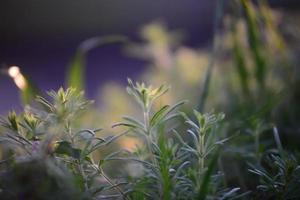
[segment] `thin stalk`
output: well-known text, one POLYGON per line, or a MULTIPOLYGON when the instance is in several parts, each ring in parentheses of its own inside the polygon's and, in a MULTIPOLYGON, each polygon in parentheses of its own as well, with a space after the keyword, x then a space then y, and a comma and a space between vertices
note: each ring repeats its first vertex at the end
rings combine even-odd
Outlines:
POLYGON ((148 149, 150 153, 150 157, 153 164, 157 164, 155 158, 154 153, 153 155, 151 144, 152 140, 151 137, 151 133, 149 125, 149 109, 145 108, 143 113, 144 119, 144 123, 146 130, 147 135, 146 137, 146 141, 148 149))
POLYGON ((119 193, 123 196, 125 200, 130 200, 130 198, 126 196, 120 187, 115 185, 110 179, 104 172, 102 168, 100 166, 98 167, 95 163, 93 157, 91 156, 90 158, 92 163, 92 167, 97 170, 100 175, 103 176, 104 179, 119 193))
POLYGON ((282 159, 283 157, 284 159, 283 151, 284 153, 280 138, 277 128, 274 126, 273 129, 274 138, 277 146, 277 148, 282 159))
POLYGON ((8 134, 7 133, 7 137, 11 139, 22 146, 25 151, 30 155, 33 153, 29 150, 27 148, 26 144, 23 143, 19 140, 12 136, 8 134))
POLYGON ((149 113, 148 109, 144 109, 143 115, 144 117, 144 123, 147 133, 150 134, 149 127, 149 113))
POLYGON ((82 166, 82 163, 79 159, 78 166, 79 170, 81 174, 84 179, 84 186, 86 191, 88 191, 89 188, 87 182, 87 177, 82 166))
POLYGON ((256 158, 259 159, 259 134, 260 136, 259 131, 255 131, 255 144, 256 158))
POLYGON ((103 176, 103 177, 112 187, 116 189, 116 191, 120 193, 123 197, 125 200, 130 200, 130 197, 129 199, 121 189, 120 187, 115 185, 110 179, 104 172, 102 168, 98 168, 99 173, 103 176))
POLYGON ((69 122, 67 128, 67 133, 69 138, 71 142, 71 144, 74 144, 75 143, 74 138, 72 135, 72 130, 69 124, 69 122))
POLYGON ((199 103, 197 107, 200 112, 204 110, 205 104, 208 94, 210 83, 211 78, 217 55, 220 49, 221 39, 220 41, 218 30, 219 22, 221 21, 223 13, 224 1, 225 0, 219 0, 217 3, 216 13, 215 17, 214 26, 213 48, 206 73, 202 91, 202 94, 201 94, 199 103))
POLYGON ((204 135, 200 135, 200 157, 201 155, 199 162, 200 160, 200 169, 201 173, 203 172, 204 168, 204 135))

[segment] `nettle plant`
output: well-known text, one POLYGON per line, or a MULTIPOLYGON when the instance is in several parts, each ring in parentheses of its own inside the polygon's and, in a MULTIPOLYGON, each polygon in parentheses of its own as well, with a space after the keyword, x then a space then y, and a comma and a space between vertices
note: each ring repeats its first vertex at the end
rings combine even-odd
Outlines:
POLYGON ((224 113, 212 113, 204 114, 194 111, 193 120, 186 114, 178 111, 179 107, 186 102, 182 101, 172 106, 168 105, 161 106, 158 110, 154 110, 154 105, 159 97, 166 93, 169 88, 164 85, 154 88, 128 80, 129 85, 127 90, 141 108, 141 120, 124 115, 123 122, 114 124, 113 127, 123 127, 125 131, 116 136, 99 137, 101 129, 81 129, 80 114, 85 111, 91 102, 84 99, 84 94, 73 89, 61 90, 57 92, 52 91, 48 93, 50 98, 37 97, 37 103, 34 107, 26 107, 24 113, 17 115, 12 111, 6 119, 1 120, 1 131, 0 140, 2 156, 0 167, 0 199, 167 199, 221 199, 238 198, 237 192, 239 188, 227 188, 222 185, 222 173, 217 171, 217 161, 219 154, 219 148, 227 139, 219 139, 224 113), (101 152, 101 149, 125 134, 130 134, 141 139, 141 144, 131 151, 121 149, 104 156, 98 157, 93 152, 101 152), (141 171, 133 175, 124 168, 122 175, 111 178, 104 172, 105 165, 115 161, 121 161, 128 165, 134 163, 132 171, 141 171), (188 126, 188 131, 183 131, 185 126, 188 126))

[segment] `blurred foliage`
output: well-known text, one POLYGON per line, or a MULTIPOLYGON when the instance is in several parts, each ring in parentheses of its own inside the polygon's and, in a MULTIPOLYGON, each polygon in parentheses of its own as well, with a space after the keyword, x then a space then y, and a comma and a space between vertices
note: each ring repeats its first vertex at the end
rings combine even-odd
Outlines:
MULTIPOLYGON (((30 191, 31 187, 20 189, 19 177, 23 177, 21 166, 29 173, 28 179, 40 185, 30 174, 30 169, 39 166, 42 176, 50 182, 42 191, 65 191, 63 198, 75 195, 80 199, 269 199, 298 199, 300 186, 299 169, 299 121, 300 117, 299 96, 299 39, 296 20, 288 12, 272 10, 264 0, 254 3, 249 0, 225 2, 219 0, 214 27, 213 48, 200 49, 183 46, 182 31, 169 31, 162 22, 154 22, 144 27, 141 31, 143 42, 127 44, 126 51, 129 56, 149 61, 149 67, 140 78, 145 84, 128 80, 127 95, 123 86, 116 83, 109 83, 102 87, 100 95, 100 107, 85 108, 90 102, 85 100, 84 94, 71 89, 50 92, 51 102, 48 98, 38 97, 38 107, 26 107, 24 114, 18 115, 12 112, 2 123, 1 141, 10 143, 1 150, 2 161, 0 167, 4 178, 0 180, 0 195, 8 196, 8 183, 13 185, 11 189, 16 194, 25 195, 40 192, 30 191), (105 131, 97 134, 98 129, 85 128, 102 126, 105 131), (66 190, 57 182, 68 182, 66 190), (226 119, 222 113, 214 112, 212 108, 226 113, 226 119), (67 170, 64 176, 60 176, 63 170, 67 170), (164 83, 168 83, 172 87, 167 87, 164 83)), ((117 40, 113 38, 93 38, 82 43, 71 63, 66 84, 80 90, 84 88, 84 72, 87 52, 98 45, 117 40)), ((17 199, 13 196, 9 199, 17 199)))
MULTIPOLYGON (((181 45, 181 39, 180 32, 173 31, 169 32, 161 22, 155 22, 147 26, 140 33, 145 40, 144 44, 133 44, 127 47, 128 54, 149 61, 150 65, 146 72, 141 76, 141 80, 151 83, 169 83, 172 87, 169 93, 162 98, 159 103, 172 103, 184 97, 190 101, 185 107, 192 108, 199 105, 204 88, 207 72, 210 68, 211 59, 214 60, 215 66, 212 72, 212 77, 204 109, 209 110, 213 108, 222 110, 238 120, 247 122, 253 118, 262 118, 266 121, 279 123, 283 120, 282 109, 289 115, 291 109, 282 107, 285 101, 293 101, 292 108, 297 109, 296 99, 292 96, 297 93, 297 82, 299 74, 294 61, 297 57, 285 41, 278 29, 280 23, 278 13, 270 9, 265 1, 260 2, 257 6, 246 0, 244 1, 232 1, 230 5, 227 5, 225 14, 218 23, 220 29, 214 37, 218 38, 219 43, 215 48, 219 49, 215 57, 210 57, 210 52, 214 49, 196 49, 181 45)), ((109 92, 112 99, 120 99, 120 86, 114 85, 109 92)), ((105 101, 103 106, 107 114, 111 113, 110 106, 110 101, 105 101)), ((125 108, 128 101, 125 97, 119 101, 125 108)), ((107 95, 101 95, 104 100, 107 95)), ((133 114, 135 109, 130 109, 133 114)))
POLYGON ((217 146, 221 145, 229 139, 216 140, 219 122, 223 120, 224 114, 202 114, 196 111, 194 113, 198 120, 197 124, 190 119, 183 113, 178 113, 177 109, 185 102, 179 102, 172 106, 164 105, 155 111, 152 104, 169 90, 164 84, 156 89, 141 83, 133 83, 129 78, 127 90, 128 94, 134 97, 136 104, 140 107, 143 114, 143 121, 127 116, 123 117, 124 122, 116 123, 113 127, 125 127, 126 131, 114 136, 99 137, 95 134, 102 129, 81 129, 77 122, 81 112, 92 102, 84 100, 83 93, 71 88, 65 90, 61 88, 56 92, 52 91, 48 92, 49 100, 43 97, 37 97, 37 107, 27 107, 21 115, 11 112, 6 119, 1 119, 2 132, 0 138, 2 153, 0 173, 0 199, 17 199, 21 198, 36 199, 105 199, 109 198, 118 199, 172 199, 176 198, 183 199, 213 199, 217 196, 229 197, 236 196, 239 188, 220 190, 220 186, 211 181, 219 153, 215 154, 209 165, 209 156, 217 146), (95 152, 110 144, 125 134, 132 134, 142 140, 142 144, 131 150, 120 149, 109 154, 95 157, 95 152), (189 145, 175 130, 167 128, 169 122, 177 119, 182 114, 191 128, 187 131, 195 142, 189 145), (136 163, 139 167, 123 169, 120 177, 109 178, 102 167, 113 161, 122 161, 126 164, 136 163), (166 136, 173 132, 175 137, 166 136), (176 137, 181 143, 175 143, 176 137), (136 172, 139 168, 140 172, 136 172))
MULTIPOLYGON (((299 151, 299 103, 299 74, 297 46, 299 40, 291 30, 295 31, 298 23, 294 21, 287 25, 285 18, 290 18, 288 13, 270 8, 266 1, 259 1, 257 5, 249 1, 232 1, 224 6, 224 14, 217 23, 216 39, 219 43, 213 47, 218 49, 212 58, 209 54, 217 50, 211 49, 199 49, 188 47, 182 45, 182 33, 178 31, 169 31, 163 23, 155 22, 142 29, 141 33, 144 43, 140 44, 132 44, 127 47, 128 55, 149 61, 149 66, 146 72, 139 78, 149 83, 170 83, 171 89, 153 107, 168 104, 172 104, 183 98, 190 101, 181 108, 191 116, 191 110, 201 103, 205 105, 204 110, 208 111, 213 108, 227 113, 226 123, 224 135, 228 137, 233 136, 235 141, 221 156, 222 164, 226 175, 225 182, 230 185, 239 184, 244 191, 251 190, 257 184, 257 179, 252 177, 246 170, 248 162, 259 163, 266 150, 274 148, 274 142, 272 138, 272 127, 276 124, 283 142, 283 146, 288 150, 299 151), (199 102, 204 89, 207 73, 212 64, 210 59, 214 59, 214 66, 211 77, 206 102, 199 102), (293 39, 285 36, 288 32, 294 35, 293 39), (238 137, 234 137, 236 133, 240 133, 238 137), (237 172, 231 171, 233 167, 237 172)), ((109 98, 118 100, 118 106, 128 109, 130 113, 138 118, 142 118, 129 103, 128 97, 120 95, 121 86, 114 85, 110 88, 107 84, 105 91, 109 91, 109 98)), ((117 120, 121 114, 117 113, 109 100, 102 105, 106 114, 110 116, 112 120, 117 120)), ((100 98, 107 99, 106 92, 100 98)))
POLYGON ((102 45, 118 42, 122 42, 123 43, 127 41, 127 38, 123 36, 111 35, 113 36, 100 37, 96 37, 88 39, 82 42, 78 48, 76 53, 72 60, 68 69, 67 76, 66 84, 68 87, 72 87, 77 89, 80 90, 84 90, 85 86, 85 79, 86 59, 86 55, 89 51, 102 45))

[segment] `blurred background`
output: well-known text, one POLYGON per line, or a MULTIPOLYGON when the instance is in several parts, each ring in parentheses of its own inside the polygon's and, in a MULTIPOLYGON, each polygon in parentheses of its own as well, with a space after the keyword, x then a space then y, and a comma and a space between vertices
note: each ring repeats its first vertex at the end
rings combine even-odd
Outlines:
MULTIPOLYGON (((67 69, 78 47, 82 41, 95 36, 120 35, 128 37, 131 42, 142 43, 147 40, 142 33, 143 27, 154 22, 162 23, 163 29, 175 30, 179 33, 183 46, 200 49, 208 49, 212 48, 213 28, 213 23, 216 10, 216 0, 187 0, 183 2, 179 0, 162 0, 158 1, 138 0, 86 0, 82 1, 62 0, 41 1, 37 0, 20 1, 16 0, 3 0, 0 4, 0 63, 2 70, 15 64, 43 91, 52 89, 56 90, 65 83, 67 69)), ((99 95, 99 88, 109 81, 125 84, 127 77, 137 78, 147 69, 151 67, 148 60, 132 54, 125 50, 127 45, 119 44, 111 44, 95 48, 88 53, 85 77, 85 87, 88 98, 97 99, 99 95)), ((8 76, 0 75, 0 113, 4 114, 11 109, 20 109, 20 100, 17 86, 13 82, 8 76)), ((283 13, 297 13, 300 5, 298 0, 269 0, 271 7, 283 13)))
MULTIPOLYGON (((38 1, 34 0, 22 1, 14 0, 10 1, 1 1, 0 12, 1 25, 0 30, 0 62, 9 65, 18 65, 27 74, 44 90, 57 89, 64 84, 65 70, 79 44, 84 40, 91 37, 115 34, 122 34, 133 40, 140 39, 139 34, 143 26, 156 20, 160 20, 170 27, 183 30, 189 34, 189 45, 199 46, 206 43, 211 36, 212 30, 211 26, 215 1, 203 1, 199 3, 194 0, 188 0, 184 4, 179 0, 171 1, 123 0, 109 1, 103 0, 71 1, 67 0, 61 1, 38 1)), ((95 49, 89 53, 87 72, 87 93, 90 98, 95 98, 98 87, 106 81, 112 80, 124 83, 127 77, 135 77, 147 66, 140 60, 131 58, 125 55, 120 45, 108 45, 104 47, 95 49)), ((17 89, 9 79, 1 76, 1 104, 0 111, 5 113, 8 108, 16 107, 18 100, 17 89)))
MULTIPOLYGON (((150 111, 152 115, 163 105, 174 105, 182 99, 189 101, 180 108, 187 116, 193 117, 193 108, 203 113, 215 110, 226 114, 224 125, 217 138, 229 138, 234 137, 234 141, 223 150, 224 168, 228 185, 238 185, 245 191, 254 189, 258 182, 247 170, 248 161, 261 162, 268 151, 276 148, 276 142, 273 137, 274 130, 278 131, 284 150, 288 152, 299 152, 300 144, 300 44, 300 0, 161 0, 157 1, 141 0, 53 0, 49 1, 29 0, 25 1, 9 0, 0 3, 0 114, 5 115, 11 110, 16 110, 19 114, 25 105, 25 113, 39 106, 32 101, 37 94, 49 99, 45 92, 52 89, 56 91, 61 87, 71 87, 86 91, 85 98, 97 100, 84 114, 74 120, 74 130, 83 130, 87 128, 104 128, 102 135, 120 134, 120 130, 112 128, 112 124, 121 120, 124 114, 143 121, 144 117, 141 109, 126 92, 127 77, 154 87, 165 83, 171 86, 170 91, 157 100, 150 111)), ((121 147, 130 151, 136 149, 143 139, 127 135, 118 140, 117 144, 102 152, 96 152, 98 158, 121 147)), ((187 128, 183 118, 170 122, 167 133, 175 128, 185 137, 187 128)), ((110 168, 112 175, 115 169, 110 168)))

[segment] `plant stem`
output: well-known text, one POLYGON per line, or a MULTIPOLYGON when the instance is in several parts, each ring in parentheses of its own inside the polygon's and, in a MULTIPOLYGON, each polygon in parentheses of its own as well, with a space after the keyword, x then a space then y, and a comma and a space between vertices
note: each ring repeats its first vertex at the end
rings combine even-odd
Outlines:
POLYGON ((200 171, 202 174, 204 167, 204 135, 200 135, 200 156, 201 156, 199 162, 200 160, 200 171))
POLYGON ((79 170, 81 174, 84 179, 84 186, 86 191, 88 191, 89 187, 88 189, 87 179, 86 175, 82 166, 82 163, 79 159, 78 166, 79 170))
POLYGON ((148 134, 150 134, 149 125, 149 111, 146 109, 145 108, 143 113, 144 119, 144 124, 148 134))
POLYGON ((99 173, 100 173, 109 184, 117 190, 117 192, 118 192, 122 195, 125 200, 130 200, 130 197, 129 199, 121 189, 119 186, 114 187, 115 185, 110 179, 104 172, 102 168, 98 168, 99 173))
POLYGON ((149 153, 150 151, 150 156, 153 164, 156 164, 156 161, 154 155, 152 151, 151 142, 152 142, 151 133, 149 125, 149 110, 146 108, 145 108, 143 113, 144 117, 144 123, 146 130, 147 134, 146 141, 148 147, 149 153))
POLYGON ((273 133, 274 137, 277 147, 278 150, 281 157, 282 158, 284 158, 283 151, 284 153, 283 149, 279 135, 277 128, 277 127, 274 126, 273 129, 273 133))
MULTIPOLYGON (((91 157, 92 166, 97 170, 99 174, 101 174, 108 183, 112 186, 116 185, 110 180, 110 179, 104 172, 102 168, 100 166, 98 167, 95 163, 93 157, 91 157)), ((124 193, 119 186, 117 186, 113 188, 116 188, 116 191, 120 193, 124 198, 124 199, 129 200, 131 199, 127 197, 126 197, 124 193)))
POLYGON ((100 175, 103 176, 104 179, 114 188, 115 188, 116 191, 122 195, 125 200, 130 200, 130 198, 126 196, 122 190, 119 186, 115 186, 115 185, 110 179, 104 172, 102 168, 99 165, 99 168, 96 164, 95 166, 95 163, 92 157, 91 156, 91 160, 93 168, 97 170, 100 175))
POLYGON ((256 158, 259 159, 259 135, 260 135, 258 130, 256 130, 255 133, 255 144, 256 158))
POLYGON ((199 103, 197 107, 198 109, 196 110, 203 111, 204 109, 206 100, 208 95, 209 87, 213 69, 217 55, 220 50, 221 41, 219 37, 218 29, 219 23, 221 20, 223 13, 224 2, 223 0, 219 0, 217 3, 216 15, 215 16, 214 29, 213 48, 210 58, 208 66, 206 73, 202 91, 202 94, 201 94, 199 103))

